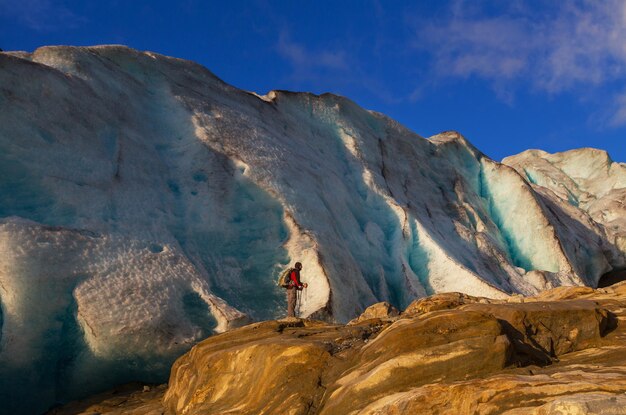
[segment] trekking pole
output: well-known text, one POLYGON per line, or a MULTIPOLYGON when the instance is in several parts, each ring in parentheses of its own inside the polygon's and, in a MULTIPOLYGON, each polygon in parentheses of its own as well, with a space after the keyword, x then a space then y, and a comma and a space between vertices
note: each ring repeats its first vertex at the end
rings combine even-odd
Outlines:
POLYGON ((301 290, 297 290, 296 293, 297 293, 296 304, 296 317, 300 317, 301 298, 301 290))
POLYGON ((300 301, 299 311, 300 313, 301 302, 301 298, 304 292, 305 299, 306 297, 306 292, 308 285, 305 285, 302 291, 300 291, 300 299, 299 303, 300 301))

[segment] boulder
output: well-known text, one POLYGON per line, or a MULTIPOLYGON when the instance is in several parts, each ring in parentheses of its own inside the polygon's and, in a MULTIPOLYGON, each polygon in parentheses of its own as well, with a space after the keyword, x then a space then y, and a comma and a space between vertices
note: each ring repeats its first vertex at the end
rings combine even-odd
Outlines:
POLYGON ((568 300, 555 302, 532 302, 508 304, 471 304, 463 306, 462 310, 486 313, 494 316, 501 322, 508 337, 511 341, 515 350, 514 363, 520 365, 533 363, 538 364, 548 364, 553 360, 566 353, 598 345, 602 336, 612 329, 615 323, 613 315, 604 308, 589 300, 568 300))
POLYGON ((380 302, 368 307, 360 316, 355 319, 351 320, 348 324, 350 325, 359 323, 367 320, 374 319, 391 319, 395 317, 399 316, 400 312, 392 305, 387 302, 380 302))
POLYGON ((557 287, 540 293, 533 297, 534 299, 546 301, 550 301, 572 299, 583 298, 587 296, 592 295, 595 291, 592 287, 578 286, 564 286, 562 287, 557 287))
POLYGON ((476 297, 457 292, 449 292, 447 293, 435 294, 425 298, 421 298, 414 301, 406 308, 403 314, 409 316, 426 313, 432 311, 452 309, 460 307, 461 305, 475 303, 494 303, 503 301, 480 297, 476 297))

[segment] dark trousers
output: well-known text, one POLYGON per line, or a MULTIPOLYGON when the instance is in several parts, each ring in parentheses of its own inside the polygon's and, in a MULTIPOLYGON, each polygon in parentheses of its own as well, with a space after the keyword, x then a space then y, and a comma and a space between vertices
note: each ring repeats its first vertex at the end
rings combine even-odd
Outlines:
POLYGON ((297 291, 295 287, 291 287, 286 290, 287 292, 287 316, 290 317, 295 317, 295 310, 297 298, 297 291))

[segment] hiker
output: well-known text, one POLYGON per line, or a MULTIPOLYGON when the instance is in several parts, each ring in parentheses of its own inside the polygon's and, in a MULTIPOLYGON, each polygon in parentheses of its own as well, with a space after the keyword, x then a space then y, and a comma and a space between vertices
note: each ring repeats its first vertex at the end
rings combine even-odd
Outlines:
POLYGON ((300 291, 308 286, 306 283, 302 283, 300 279, 300 272, 302 268, 302 264, 300 262, 296 262, 294 266, 289 273, 289 282, 286 288, 287 290, 287 307, 288 317, 295 317, 295 311, 297 300, 298 295, 297 291, 300 291))

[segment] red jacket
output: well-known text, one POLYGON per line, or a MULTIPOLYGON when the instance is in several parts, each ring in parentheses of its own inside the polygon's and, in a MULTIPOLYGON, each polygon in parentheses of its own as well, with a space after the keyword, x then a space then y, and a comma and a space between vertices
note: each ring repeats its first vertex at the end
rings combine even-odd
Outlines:
POLYGON ((300 270, 293 268, 290 274, 291 284, 291 286, 294 286, 299 289, 303 288, 303 285, 300 280, 300 270))

